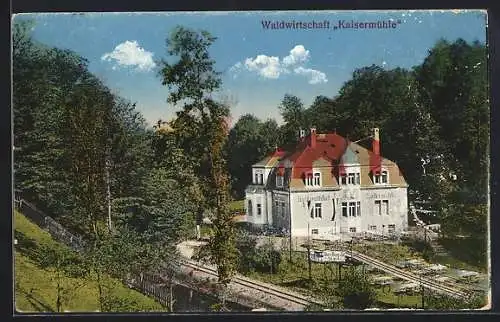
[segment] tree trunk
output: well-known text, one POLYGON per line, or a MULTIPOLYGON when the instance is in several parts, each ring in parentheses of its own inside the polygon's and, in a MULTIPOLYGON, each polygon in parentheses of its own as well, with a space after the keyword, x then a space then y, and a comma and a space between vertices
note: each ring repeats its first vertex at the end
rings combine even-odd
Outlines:
POLYGON ((107 160, 106 161, 106 168, 105 166, 106 174, 106 181, 107 191, 106 195, 108 211, 108 229, 111 233, 112 227, 111 208, 111 196, 110 177, 110 171, 109 166, 110 168, 109 162, 111 161, 107 160))

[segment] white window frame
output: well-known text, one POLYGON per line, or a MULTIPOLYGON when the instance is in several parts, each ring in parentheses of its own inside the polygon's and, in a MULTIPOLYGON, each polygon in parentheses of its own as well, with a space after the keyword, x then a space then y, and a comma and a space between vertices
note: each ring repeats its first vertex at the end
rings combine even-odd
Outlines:
POLYGON ((382 207, 381 209, 382 201, 378 199, 374 201, 375 205, 374 207, 375 209, 375 213, 379 215, 383 214, 382 213, 382 207))
POLYGON ((356 212, 358 217, 361 216, 361 203, 362 202, 358 201, 356 203, 356 212))
POLYGON ((322 218, 322 203, 320 202, 316 202, 314 206, 314 218, 322 218))
POLYGON ((373 174, 372 175, 372 180, 374 185, 385 185, 389 184, 389 173, 387 169, 383 169, 379 172, 381 173, 373 174))
POLYGON ((376 231, 377 230, 377 226, 375 225, 369 225, 368 230, 371 231, 376 231))
POLYGON ((259 184, 261 184, 261 186, 264 182, 263 178, 263 174, 261 173, 259 173, 259 184))
POLYGON ((389 200, 385 199, 386 200, 382 200, 382 213, 385 215, 389 215, 389 200), (384 211, 384 206, 383 206, 385 203, 385 213, 384 213, 383 209, 384 211))
POLYGON ((348 213, 349 211, 349 217, 356 217, 356 202, 354 201, 350 201, 348 204, 349 208, 348 213))
POLYGON ((350 227, 349 230, 350 233, 356 233, 356 227, 350 227))
POLYGON ((313 186, 321 187, 322 183, 321 185, 322 178, 321 173, 322 172, 316 171, 314 172, 313 173, 313 186))
POLYGON ((388 233, 394 233, 396 229, 396 225, 394 224, 389 224, 388 227, 388 233))
POLYGON ((346 202, 342 202, 341 204, 342 210, 341 212, 343 217, 347 217, 349 216, 348 203, 346 202))
POLYGON ((376 214, 378 211, 378 215, 389 215, 390 211, 389 210, 389 200, 387 199, 378 199, 374 201, 375 203, 375 210, 376 214), (384 205, 385 203, 385 207, 384 205))
POLYGON ((355 173, 348 173, 347 178, 347 184, 350 185, 355 185, 355 173))
POLYGON ((280 175, 277 175, 276 178, 276 186, 279 187, 283 187, 284 185, 284 176, 280 175))
POLYGON ((262 211, 262 200, 263 199, 259 198, 257 200, 256 206, 257 212, 257 216, 261 216, 263 212, 262 211))
POLYGON ((319 233, 319 229, 311 229, 311 234, 316 235, 320 234, 319 233))
POLYGON ((305 181, 305 185, 309 187, 313 186, 313 173, 306 173, 305 181))
POLYGON ((341 174, 340 177, 340 184, 343 185, 347 185, 347 174, 345 173, 343 174, 341 174))
POLYGON ((358 172, 356 173, 355 174, 355 183, 356 185, 360 185, 360 173, 358 172))

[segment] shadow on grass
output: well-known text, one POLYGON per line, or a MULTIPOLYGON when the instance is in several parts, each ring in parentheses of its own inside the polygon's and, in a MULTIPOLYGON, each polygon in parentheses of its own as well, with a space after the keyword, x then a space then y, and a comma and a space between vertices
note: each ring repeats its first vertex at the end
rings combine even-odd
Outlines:
POLYGON ((28 292, 22 289, 18 289, 19 292, 25 296, 28 301, 34 308, 37 312, 55 312, 54 308, 40 300, 36 298, 34 294, 33 293, 33 289, 28 292))
POLYGON ((28 257, 36 263, 40 264, 43 257, 43 251, 38 243, 33 239, 28 237, 22 232, 16 230, 14 233, 15 239, 17 240, 17 244, 15 248, 18 252, 28 257))
POLYGON ((314 285, 313 281, 312 283, 308 278, 300 278, 298 279, 297 279, 285 282, 279 283, 280 286, 287 287, 293 287, 307 289, 312 289, 314 285))
POLYGON ((439 240, 443 246, 450 254, 454 258, 463 262, 469 265, 476 267, 482 271, 487 271, 487 244, 485 240, 480 238, 466 238, 462 239, 454 238, 443 238, 439 240))

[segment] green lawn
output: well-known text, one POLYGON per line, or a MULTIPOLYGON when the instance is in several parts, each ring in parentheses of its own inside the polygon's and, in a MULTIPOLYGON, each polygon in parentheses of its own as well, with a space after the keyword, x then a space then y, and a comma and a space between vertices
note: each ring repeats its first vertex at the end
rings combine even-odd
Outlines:
MULTIPOLYGON (((15 252, 15 307, 18 312, 56 312, 57 286, 56 272, 53 268, 42 269, 32 255, 45 249, 58 246, 57 242, 52 239, 49 233, 42 230, 21 214, 16 211, 14 217, 15 234, 18 241, 15 252)), ((74 312, 90 312, 99 310, 97 298, 97 283, 92 279, 63 277, 62 282, 63 288, 69 290, 63 304, 63 310, 74 312)), ((167 310, 153 299, 128 288, 116 279, 109 278, 110 292, 120 302, 125 302, 136 311, 164 311, 167 310)))
POLYGON ((232 201, 229 203, 229 207, 231 211, 244 211, 244 199, 240 200, 236 200, 232 201))
MULTIPOLYGON (((279 273, 273 274, 254 272, 248 273, 247 276, 266 282, 289 288, 300 293, 310 295, 320 299, 324 298, 326 288, 336 285, 338 278, 338 266, 335 264, 326 264, 312 263, 311 270, 314 282, 310 283, 308 279, 308 265, 305 253, 292 253, 293 264, 288 261, 289 253, 283 253, 279 273)), ((399 297, 395 295, 387 287, 385 290, 381 288, 377 288, 377 299, 378 303, 376 306, 388 308, 395 307, 414 307, 422 302, 419 295, 403 295, 399 297)), ((341 274, 345 274, 347 267, 343 266, 341 274)))

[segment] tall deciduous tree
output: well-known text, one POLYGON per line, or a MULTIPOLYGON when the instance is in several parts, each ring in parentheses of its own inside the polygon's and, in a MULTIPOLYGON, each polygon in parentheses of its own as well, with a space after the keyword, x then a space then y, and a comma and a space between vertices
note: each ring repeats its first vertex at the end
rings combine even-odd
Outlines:
POLYGON ((249 113, 240 117, 236 123, 230 131, 226 149, 228 156, 228 169, 231 176, 231 180, 234 196, 238 199, 244 195, 244 190, 251 181, 251 165, 263 158, 275 149, 278 144, 278 124, 273 120, 269 120, 262 122, 257 118, 249 113))
POLYGON ((280 145, 285 149, 293 148, 296 144, 299 136, 300 129, 306 129, 309 125, 306 115, 305 108, 302 101, 296 96, 290 94, 286 94, 278 108, 281 114, 285 124, 281 126, 280 131, 281 138, 280 139, 280 145))
POLYGON ((211 258, 217 266, 220 283, 225 286, 230 280, 236 269, 236 250, 234 244, 234 237, 232 217, 228 207, 229 197, 229 179, 227 173, 225 160, 223 156, 228 130, 226 121, 229 116, 229 107, 212 99, 212 94, 219 89, 221 84, 220 73, 215 70, 215 61, 210 57, 209 48, 216 39, 207 32, 188 29, 179 26, 174 29, 167 40, 168 54, 177 58, 176 62, 172 64, 164 60, 160 61, 162 83, 168 86, 170 90, 168 101, 175 105, 182 103, 182 110, 178 112, 173 127, 184 151, 192 158, 192 162, 200 165, 195 168, 197 174, 204 183, 203 188, 206 209, 213 213, 214 233, 210 241, 211 258))

